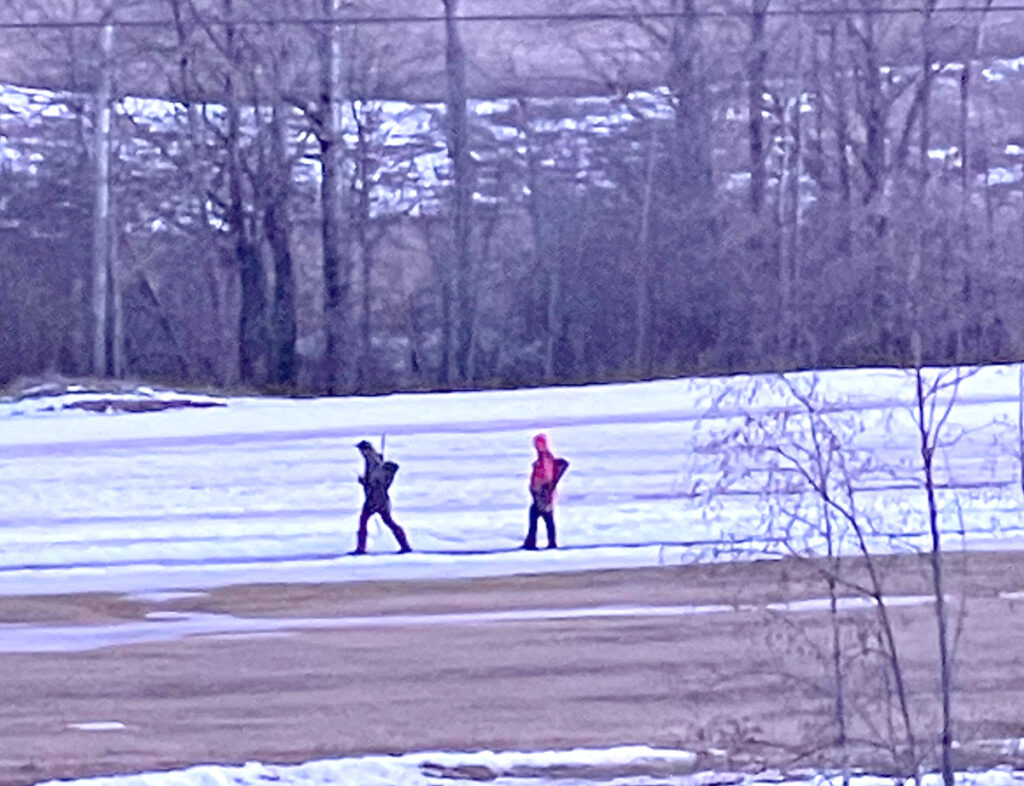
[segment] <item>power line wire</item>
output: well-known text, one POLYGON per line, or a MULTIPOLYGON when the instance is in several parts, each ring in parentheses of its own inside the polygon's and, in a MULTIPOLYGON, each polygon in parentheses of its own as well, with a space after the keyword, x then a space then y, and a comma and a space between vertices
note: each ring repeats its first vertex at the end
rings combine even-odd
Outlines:
MULTIPOLYGON (((460 24, 515 22, 587 23, 657 21, 677 19, 750 19, 752 12, 724 10, 703 10, 690 13, 678 11, 646 11, 628 12, 618 11, 571 13, 518 13, 461 15, 456 17, 460 24)), ((444 15, 356 15, 334 18, 322 16, 298 17, 292 16, 276 18, 264 17, 230 20, 217 17, 194 20, 207 27, 274 27, 385 26, 395 24, 443 24, 446 20, 444 15)), ((117 28, 166 28, 174 24, 170 19, 92 19, 88 20, 47 20, 0 22, 0 30, 94 29, 112 25, 117 28)), ((768 9, 759 15, 768 18, 875 16, 922 16, 925 12, 923 8, 874 6, 853 8, 768 9)), ((1024 3, 994 7, 967 5, 948 6, 932 9, 931 15, 1018 13, 1024 12, 1024 3)))

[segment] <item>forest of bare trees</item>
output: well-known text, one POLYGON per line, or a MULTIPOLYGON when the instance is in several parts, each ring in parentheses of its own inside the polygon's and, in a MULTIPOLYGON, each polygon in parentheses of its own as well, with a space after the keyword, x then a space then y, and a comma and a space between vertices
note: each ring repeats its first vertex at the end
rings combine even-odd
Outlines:
POLYGON ((0 162, 0 382, 47 373, 143 378, 196 386, 335 393, 522 385, 835 366, 973 363, 1019 359, 1024 333, 1016 316, 1024 293, 1024 15, 991 0, 956 6, 928 0, 620 0, 605 4, 531 2, 514 8, 478 0, 433 0, 415 5, 417 20, 363 0, 11 0, 0 14, 0 162))

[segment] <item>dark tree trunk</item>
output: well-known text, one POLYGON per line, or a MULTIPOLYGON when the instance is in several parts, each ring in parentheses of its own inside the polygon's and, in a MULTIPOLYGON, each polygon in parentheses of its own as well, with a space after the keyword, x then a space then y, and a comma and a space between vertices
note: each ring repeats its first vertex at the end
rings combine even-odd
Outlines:
POLYGON ((108 22, 101 30, 101 59, 98 84, 95 94, 94 138, 93 149, 95 164, 95 182, 92 249, 93 263, 92 296, 93 330, 92 371, 95 376, 108 376, 113 370, 111 347, 111 208, 111 185, 112 61, 114 26, 108 22))
MULTIPOLYGON (((861 163, 865 178, 865 185, 862 198, 865 205, 873 205, 882 195, 886 171, 886 141, 887 111, 883 92, 880 56, 875 33, 875 14, 867 12, 862 15, 862 29, 850 22, 850 29, 861 44, 863 61, 860 71, 862 92, 861 97, 862 111, 865 129, 865 145, 861 163)), ((885 224, 879 218, 879 226, 885 224)))
POLYGON ((277 102, 272 110, 270 155, 267 164, 273 186, 264 210, 263 221, 264 233, 272 255, 274 272, 274 288, 271 315, 272 354, 271 383, 286 388, 293 388, 296 382, 296 314, 294 265, 291 250, 291 226, 288 208, 290 189, 290 167, 284 142, 285 130, 282 117, 283 107, 277 102))
POLYGON ((267 321, 267 280, 257 244, 250 238, 252 234, 247 215, 242 163, 241 102, 237 75, 235 71, 241 64, 236 28, 230 22, 234 13, 233 0, 224 0, 225 17, 229 22, 225 29, 225 47, 229 58, 227 84, 228 104, 226 110, 228 125, 226 142, 228 153, 228 193, 227 220, 232 239, 234 261, 239 272, 240 294, 239 325, 239 357, 240 377, 243 382, 258 386, 266 383, 268 370, 269 328, 267 321))
MULTIPOLYGON (((341 30, 336 26, 329 26, 320 64, 321 96, 320 100, 321 126, 318 138, 321 152, 322 172, 320 185, 322 262, 324 289, 324 321, 325 341, 324 374, 326 392, 333 394, 345 390, 344 352, 347 323, 346 307, 348 298, 350 274, 348 260, 343 248, 342 222, 344 213, 341 194, 344 180, 342 169, 343 137, 341 101, 341 30)), ((330 18, 336 18, 340 0, 323 0, 324 14, 330 18)))
POLYGON ((845 59, 840 54, 838 27, 834 24, 829 27, 829 58, 831 65, 830 69, 835 106, 835 149, 839 198, 839 209, 840 233, 839 252, 849 260, 853 250, 852 231, 850 220, 852 202, 852 183, 849 156, 850 147, 849 112, 845 59))
POLYGON ((372 348, 373 322, 373 298, 372 275, 375 258, 375 244, 370 235, 372 176, 372 164, 370 150, 370 137, 363 117, 356 116, 357 142, 356 159, 357 171, 355 193, 355 214, 352 227, 358 251, 361 301, 359 331, 359 357, 357 386, 364 390, 368 381, 367 377, 375 373, 372 348))
POLYGON ((682 15, 673 19, 670 59, 669 84, 675 106, 676 156, 674 178, 678 196, 683 204, 698 211, 693 214, 697 233, 702 235, 708 228, 708 209, 711 204, 712 190, 711 130, 710 125, 711 107, 707 81, 705 77, 700 35, 697 0, 673 0, 673 9, 677 11, 679 2, 683 3, 682 15))
POLYGON ((750 27, 750 40, 748 62, 748 138, 749 164, 751 173, 750 190, 750 208, 755 215, 759 215, 764 204, 765 188, 765 170, 764 137, 762 109, 764 101, 768 48, 765 38, 766 14, 771 0, 752 0, 750 27))
POLYGON ((448 347, 444 381, 449 384, 465 381, 469 348, 473 302, 470 244, 470 216, 473 188, 469 150, 465 54, 457 22, 458 0, 443 0, 446 30, 446 133, 449 156, 452 163, 453 192, 451 220, 455 271, 452 277, 451 304, 455 310, 450 315, 452 346, 448 347))

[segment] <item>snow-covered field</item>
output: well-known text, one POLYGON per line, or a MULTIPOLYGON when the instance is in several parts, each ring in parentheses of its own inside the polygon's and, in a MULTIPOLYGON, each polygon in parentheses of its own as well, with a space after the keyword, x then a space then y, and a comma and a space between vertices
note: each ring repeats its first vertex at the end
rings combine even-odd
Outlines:
MULTIPOLYGON (((114 397, 83 392, 0 402, 0 595, 102 589, 153 595, 251 580, 308 581, 495 575, 535 571, 637 566, 783 552, 782 535, 795 548, 821 547, 814 515, 821 508, 794 473, 778 472, 779 455, 795 455, 812 443, 797 393, 807 393, 828 410, 827 420, 845 450, 862 523, 873 532, 872 546, 889 549, 922 547, 926 530, 911 376, 891 369, 791 375, 790 386, 772 377, 690 380, 538 390, 311 400, 194 398, 209 408, 176 407, 162 412, 96 412, 98 401, 182 401, 190 397, 144 390, 114 397), (398 556, 387 531, 371 529, 371 557, 349 557, 360 499, 356 476, 361 469, 355 441, 384 435, 388 456, 402 464, 393 492, 396 516, 409 530, 415 554, 398 556), (572 461, 559 498, 560 550, 522 553, 532 435, 547 431, 556 452, 572 461), (771 453, 743 449, 751 437, 781 450, 771 453)), ((601 750, 529 752, 425 753, 318 761, 290 767, 253 763, 238 767, 207 765, 180 771, 94 779, 78 783, 156 786, 265 783, 447 784, 482 778, 503 786, 549 783, 677 784, 681 786, 831 783, 836 777, 813 773, 746 775, 698 771, 693 753, 636 747, 601 750)), ((936 458, 942 526, 948 547, 1017 547, 1024 543, 1024 508, 1020 483, 1020 368, 1006 366, 971 371, 955 386, 945 386, 934 410, 944 438, 936 458)), ((1001 769, 960 775, 960 783, 996 786, 1024 784, 1024 772, 1001 769)), ((118 734, 123 724, 100 722, 76 726, 76 734, 118 734)), ((854 786, 878 786, 891 780, 858 775, 854 786)), ((210 625, 210 620, 183 616, 178 625, 210 625)), ((82 635, 129 635, 115 627, 82 635)))
MULTIPOLYGON (((304 400, 237 398, 217 407, 138 413, 100 413, 62 407, 91 399, 88 393, 0 402, 0 593, 48 593, 87 589, 134 591, 211 586, 249 580, 311 581, 464 576, 659 564, 779 549, 780 511, 760 493, 769 481, 763 458, 721 444, 722 434, 741 428, 785 429, 791 437, 800 406, 787 387, 770 377, 739 377, 532 390, 304 400), (401 465, 393 490, 395 518, 407 528, 416 553, 399 556, 388 531, 371 525, 370 558, 349 557, 360 500, 358 439, 386 437, 386 454, 401 465), (528 500, 526 487, 533 433, 547 431, 556 453, 570 459, 557 514, 562 548, 555 552, 521 553, 528 500)), ((951 546, 1016 547, 1024 541, 1018 436, 1019 368, 1005 365, 977 370, 961 381, 943 433, 952 443, 937 455, 943 528, 951 546)), ((913 378, 896 370, 860 370, 791 375, 794 384, 834 408, 829 419, 862 466, 853 477, 863 520, 878 533, 879 548, 917 547, 926 528, 913 414, 913 378)), ((811 505, 805 514, 814 517, 814 497, 793 493, 811 505)))

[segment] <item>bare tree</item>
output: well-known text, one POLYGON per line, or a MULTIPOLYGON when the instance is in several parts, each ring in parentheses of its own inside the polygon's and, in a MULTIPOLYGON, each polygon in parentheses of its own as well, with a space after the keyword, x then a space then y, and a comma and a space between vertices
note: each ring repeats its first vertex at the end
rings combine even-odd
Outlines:
MULTIPOLYGON (((525 209, 529 217, 531 266, 530 275, 540 286, 543 323, 542 378, 549 383, 557 381, 556 359, 562 344, 565 319, 565 294, 573 282, 567 280, 565 233, 567 229, 562 218, 579 201, 584 203, 576 180, 587 143, 582 133, 569 140, 557 140, 557 133, 544 134, 543 128, 544 111, 539 107, 531 111, 532 103, 525 96, 517 99, 515 117, 522 158, 523 180, 526 191, 525 209)), ((578 236, 586 231, 583 226, 575 226, 578 236)), ((513 172, 507 179, 517 182, 517 175, 513 172)), ((638 276, 642 264, 638 261, 638 276)))
POLYGON ((245 382, 258 385, 266 382, 269 374, 269 326, 267 322, 267 280, 255 236, 255 227, 246 188, 243 153, 242 113, 244 109, 243 75, 246 64, 245 46, 237 18, 236 0, 220 0, 222 13, 226 23, 221 30, 207 29, 225 57, 224 86, 226 97, 226 129, 224 141, 227 155, 226 177, 227 181, 225 214, 232 241, 233 262, 238 267, 240 284, 239 349, 241 379, 245 382))
POLYGON ((849 112, 847 92, 847 76, 844 62, 839 56, 839 39, 843 34, 838 23, 833 22, 829 27, 829 56, 832 66, 829 70, 832 76, 831 83, 835 121, 835 161, 840 199, 839 204, 843 222, 840 245, 840 251, 848 260, 852 249, 851 231, 849 218, 852 204, 852 178, 850 170, 850 133, 848 123, 849 112))
MULTIPOLYGON (((344 212, 342 199, 344 142, 343 51, 343 29, 339 23, 327 27, 320 40, 319 53, 320 94, 317 109, 317 137, 321 151, 320 201, 322 258, 325 298, 324 304, 326 343, 326 390, 335 393, 343 389, 343 357, 347 320, 346 310, 351 272, 350 261, 343 247, 342 228, 344 212)), ((339 19, 344 0, 322 0, 322 12, 328 19, 339 19)))
MULTIPOLYGON (((110 285, 119 286, 118 276, 112 274, 111 174, 113 57, 114 37, 113 10, 107 9, 105 22, 100 33, 100 58, 98 83, 95 96, 94 143, 94 155, 96 164, 95 185, 95 205, 93 223, 93 373, 98 376, 119 375, 123 372, 123 349, 114 345, 112 358, 110 354, 111 336, 109 315, 111 311, 110 285)), ((121 316, 114 312, 114 324, 120 324, 121 316)), ((120 330, 116 330, 117 338, 122 338, 120 330)))
POLYGON ((545 195, 541 181, 540 164, 542 153, 535 137, 529 102, 525 97, 518 97, 517 102, 518 133, 523 143, 526 175, 526 187, 529 192, 526 199, 526 208, 530 219, 532 263, 536 271, 549 271, 548 301, 548 315, 549 319, 544 356, 544 380, 549 381, 554 380, 555 319, 556 301, 561 282, 560 273, 551 253, 546 247, 545 223, 544 219, 545 195))
POLYGON ((725 392, 718 400, 719 407, 735 400, 749 401, 760 392, 780 402, 762 415, 747 414, 738 425, 714 441, 725 451, 722 476, 712 485, 716 490, 759 483, 766 508, 764 542, 781 543, 782 553, 789 558, 809 561, 829 589, 831 636, 823 662, 828 664, 835 731, 835 742, 847 777, 852 763, 850 747, 858 742, 887 751, 896 770, 906 777, 916 777, 921 760, 917 716, 894 621, 885 590, 885 574, 873 545, 874 523, 861 512, 859 485, 889 470, 878 466, 869 453, 858 450, 853 441, 860 427, 824 396, 815 377, 806 381, 781 375, 725 392), (841 598, 851 593, 871 600, 875 626, 866 634, 873 644, 860 637, 851 644, 860 655, 876 658, 883 671, 872 678, 881 682, 881 690, 855 684, 847 664, 851 661, 838 612, 841 598), (886 719, 880 725, 875 716, 886 719))
MULTIPOLYGON (((885 662, 898 724, 874 728, 875 742, 887 746, 904 776, 917 778, 921 766, 939 766, 945 779, 953 777, 955 644, 964 619, 952 617, 946 575, 949 558, 944 547, 939 488, 951 479, 940 476, 939 461, 949 462, 961 433, 952 424, 962 385, 976 373, 974 369, 916 369, 906 372, 907 405, 917 440, 915 467, 909 468, 902 462, 883 464, 872 449, 858 448, 859 435, 897 426, 901 420, 887 417, 866 433, 861 414, 827 398, 816 376, 788 376, 740 384, 717 400, 718 408, 742 401, 773 400, 774 406, 748 415, 713 443, 724 449, 723 474, 713 485, 717 488, 761 488, 764 495, 766 534, 782 534, 785 555, 810 562, 827 583, 834 612, 837 598, 848 592, 869 598, 876 612, 878 640, 885 662), (862 511, 861 492, 885 478, 915 485, 923 494, 922 505, 905 522, 908 537, 921 544, 938 633, 935 647, 938 694, 935 698, 907 683, 907 667, 900 652, 898 630, 885 593, 886 579, 883 555, 877 548, 880 522, 862 511), (940 709, 933 720, 927 706, 937 698, 940 709)), ((844 670, 843 643, 834 619, 831 656, 838 744, 854 743, 871 717, 860 713, 850 674, 844 670)), ((843 762, 852 763, 844 751, 843 762)))
POLYGON ((970 372, 966 374, 958 369, 930 374, 919 365, 914 368, 915 396, 915 423, 918 435, 923 479, 927 505, 927 519, 931 545, 929 554, 936 620, 940 675, 940 691, 942 707, 942 721, 940 741, 941 769, 945 786, 954 786, 954 774, 952 758, 953 744, 953 665, 949 613, 947 605, 943 561, 943 548, 936 489, 935 461, 937 450, 943 446, 944 430, 956 403, 959 386, 970 372))
POLYGON ((288 151, 288 107, 277 92, 271 100, 268 129, 269 141, 267 155, 262 168, 266 175, 267 190, 263 198, 263 231, 271 252, 274 275, 270 331, 273 346, 270 381, 286 389, 294 389, 298 381, 297 374, 296 342, 297 334, 295 267, 291 240, 292 224, 289 214, 289 207, 292 190, 292 158, 288 151))
POLYGON ((750 34, 747 73, 748 145, 751 177, 750 186, 750 208, 754 215, 760 215, 765 199, 765 140, 763 116, 769 52, 769 46, 766 36, 767 13, 772 0, 750 0, 750 34))
POLYGON ((804 140, 803 117, 806 98, 803 77, 806 67, 804 63, 804 22, 801 3, 797 0, 796 13, 792 25, 794 29, 793 78, 782 88, 781 95, 776 100, 780 145, 782 149, 779 169, 776 219, 779 242, 778 267, 779 314, 777 340, 781 364, 792 364, 796 329, 801 317, 796 311, 796 294, 800 288, 802 244, 802 180, 804 172, 804 140))
MULTIPOLYGON (((931 95, 935 63, 933 48, 933 16, 937 0, 922 0, 922 23, 921 30, 922 56, 919 98, 918 126, 919 130, 918 151, 918 173, 916 195, 918 205, 927 204, 931 170, 930 162, 931 106, 931 95)), ((917 225, 918 232, 917 241, 910 257, 907 288, 908 302, 908 323, 910 327, 910 359, 914 368, 919 369, 923 362, 920 277, 928 252, 928 229, 922 220, 917 225)))
POLYGON ((468 95, 466 85, 466 57, 458 22, 458 0, 442 0, 445 20, 446 138, 452 170, 451 224, 452 228, 453 268, 449 295, 445 299, 445 336, 443 380, 447 385, 464 381, 467 373, 466 363, 470 339, 470 316, 474 307, 471 286, 471 213, 474 188, 468 122, 468 95))
POLYGON ((637 239, 635 340, 633 353, 634 371, 641 379, 650 375, 652 364, 651 341, 654 261, 653 257, 652 230, 653 212, 655 208, 655 168, 658 158, 658 127, 656 123, 650 123, 650 140, 646 156, 642 186, 638 235, 637 239))
MULTIPOLYGON (((970 120, 972 104, 972 75, 983 40, 986 18, 995 0, 985 0, 981 14, 969 20, 970 32, 968 48, 960 68, 958 131, 958 150, 960 162, 960 182, 961 198, 960 207, 961 243, 965 259, 973 258, 974 248, 971 215, 973 184, 974 155, 970 131, 970 120)), ((969 262, 963 266, 961 286, 963 301, 955 310, 955 325, 958 360, 962 360, 965 353, 965 337, 967 318, 973 297, 971 266, 969 262)), ((990 252, 990 236, 983 245, 987 256, 990 252)), ((987 176, 984 188, 988 191, 987 176)), ((986 205, 989 200, 986 192, 986 205)))

